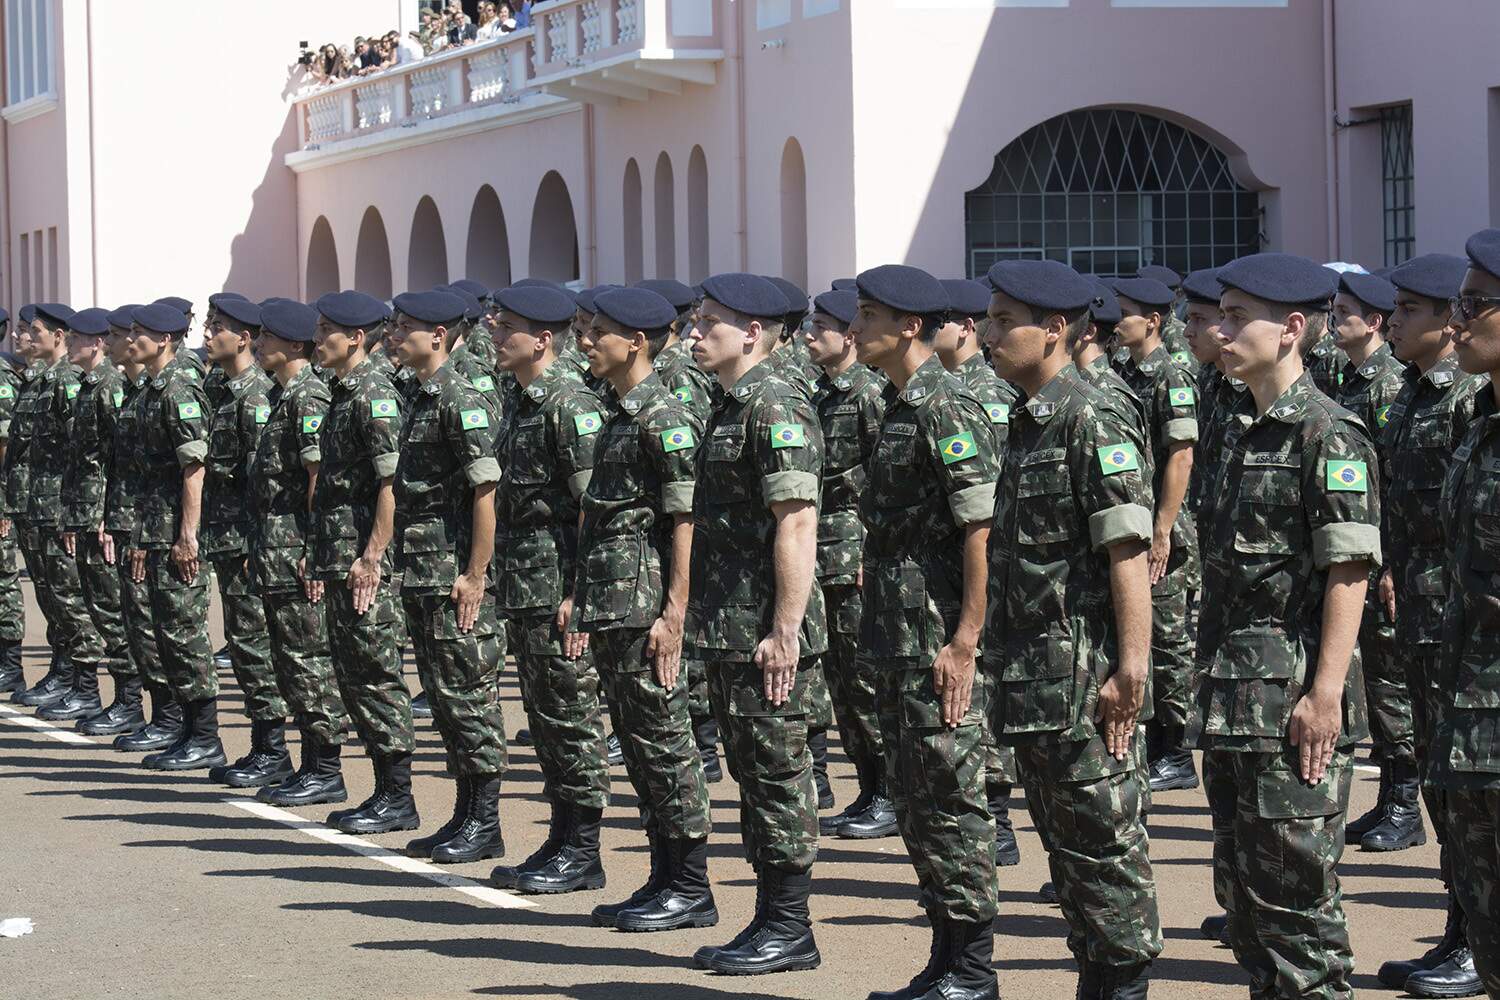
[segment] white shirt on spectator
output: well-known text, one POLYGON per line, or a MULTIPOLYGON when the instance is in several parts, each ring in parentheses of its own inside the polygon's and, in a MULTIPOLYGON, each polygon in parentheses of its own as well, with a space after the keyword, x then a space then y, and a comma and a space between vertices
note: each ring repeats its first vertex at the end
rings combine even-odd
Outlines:
POLYGON ((397 53, 397 65, 402 65, 419 61, 424 58, 424 52, 421 44, 410 36, 399 39, 397 53))

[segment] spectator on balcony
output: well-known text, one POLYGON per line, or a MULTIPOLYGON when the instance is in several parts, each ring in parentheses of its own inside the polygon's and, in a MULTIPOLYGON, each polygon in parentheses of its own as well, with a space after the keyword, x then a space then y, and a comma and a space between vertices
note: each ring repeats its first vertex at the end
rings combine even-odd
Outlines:
POLYGON ((351 78, 360 75, 360 68, 358 58, 345 46, 339 48, 338 66, 334 76, 339 80, 351 78))
POLYGON ((527 28, 531 26, 531 13, 533 5, 533 0, 522 0, 519 6, 516 10, 515 19, 517 29, 527 28))
POLYGON ((319 54, 315 56, 309 68, 315 83, 321 85, 336 81, 339 62, 339 54, 337 46, 332 43, 327 43, 319 49, 319 54))
POLYGON ((476 41, 482 43, 496 38, 506 30, 503 26, 495 5, 487 0, 479 6, 479 23, 476 35, 476 41))
POLYGON ((427 54, 426 43, 422 40, 420 31, 413 31, 408 33, 407 37, 398 42, 396 64, 405 65, 419 61, 427 54))
POLYGON ((477 26, 472 23, 467 15, 461 11, 451 19, 448 31, 448 41, 450 47, 466 46, 474 43, 477 39, 477 26))
POLYGON ((357 37, 355 41, 355 53, 361 74, 378 67, 380 59, 379 54, 374 45, 362 37, 357 37))
POLYGON ((516 30, 518 26, 509 3, 500 3, 496 5, 498 22, 501 26, 497 32, 501 34, 516 30))

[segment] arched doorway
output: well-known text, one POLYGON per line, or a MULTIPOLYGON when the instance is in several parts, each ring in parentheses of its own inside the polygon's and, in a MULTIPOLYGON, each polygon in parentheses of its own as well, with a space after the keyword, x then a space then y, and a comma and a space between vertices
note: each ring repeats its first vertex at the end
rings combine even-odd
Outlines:
POLYGON ((656 164, 654 183, 655 247, 656 278, 676 278, 675 217, 675 183, 672 165, 668 155, 664 150, 659 156, 656 164))
POLYGON ((557 171, 549 171, 543 178, 539 186, 533 210, 530 238, 530 277, 562 282, 577 280, 580 276, 576 226, 572 203, 566 183, 557 171))
POLYGON ((419 202, 414 214, 409 245, 408 264, 408 290, 423 291, 448 282, 447 250, 442 222, 434 201, 430 196, 424 196, 419 202))
POLYGON ((1033 127, 999 152, 989 179, 965 195, 967 265, 970 276, 983 275, 996 260, 1021 258, 1052 259, 1101 276, 1132 275, 1144 264, 1162 264, 1181 273, 1218 265, 1261 248, 1259 197, 1235 180, 1225 153, 1203 138, 1165 119, 1134 111, 1099 109, 1067 113, 1033 127))
POLYGON ((642 181, 639 167, 635 158, 630 158, 627 163, 624 174, 622 211, 623 253, 624 278, 627 284, 634 284, 643 279, 643 238, 642 181))
POLYGON ((312 301, 324 294, 340 290, 339 267, 335 239, 327 218, 320 216, 314 224, 309 242, 306 259, 305 296, 307 301, 312 301))
POLYGON ((392 295, 392 282, 390 252, 385 226, 378 210, 371 205, 362 218, 356 250, 355 273, 355 288, 382 300, 389 300, 392 295))
POLYGON ((465 277, 479 282, 491 288, 503 288, 511 283, 510 254, 507 229, 502 206, 497 194, 491 186, 486 184, 477 193, 471 210, 466 247, 465 277))
POLYGON ((808 287, 807 266, 807 192, 805 160, 798 139, 790 138, 784 146, 780 175, 781 230, 782 265, 781 276, 804 288, 808 287))
POLYGON ((694 146, 689 159, 687 183, 688 209, 689 272, 688 279, 693 282, 701 281, 710 274, 709 231, 708 169, 704 152, 701 146, 694 146))

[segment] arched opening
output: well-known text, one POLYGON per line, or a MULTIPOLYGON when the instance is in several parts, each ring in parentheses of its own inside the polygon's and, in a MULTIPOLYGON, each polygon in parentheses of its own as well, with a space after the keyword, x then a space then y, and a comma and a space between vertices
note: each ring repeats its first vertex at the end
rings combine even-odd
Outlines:
POLYGON ((1007 259, 1053 259, 1101 276, 1132 275, 1144 264, 1162 264, 1180 273, 1216 266, 1260 249, 1261 218, 1258 194, 1244 188, 1233 176, 1227 154, 1207 140, 1170 121, 1136 111, 1097 109, 1063 114, 1030 129, 998 153, 989 179, 965 195, 966 243, 969 275, 983 275, 995 261, 1007 259))
POLYGON ((689 281, 699 282, 710 274, 709 244, 708 172, 706 157, 701 146, 694 146, 689 159, 687 184, 688 206, 689 281))
POLYGON ((800 144, 795 138, 789 138, 784 148, 781 162, 780 181, 782 263, 781 276, 805 288, 808 284, 807 267, 807 190, 805 161, 800 144))
POLYGON ((507 287, 511 281, 511 270, 507 228, 501 203, 494 189, 486 184, 481 187, 476 195, 471 211, 466 246, 465 276, 492 288, 507 287))
POLYGON ((409 245, 408 266, 408 290, 423 291, 448 282, 447 252, 442 222, 435 203, 430 196, 424 196, 419 202, 414 214, 409 245))
POLYGON ((577 280, 580 276, 577 234, 573 207, 566 183, 557 171, 549 171, 540 182, 534 205, 530 237, 530 277, 562 282, 577 280))
POLYGON ((355 267, 355 288, 382 300, 389 300, 392 296, 392 281, 390 252, 385 226, 378 210, 372 206, 367 209, 361 223, 357 245, 355 267))
POLYGON ((639 167, 635 159, 631 157, 626 164, 623 185, 622 217, 623 225, 623 267, 626 284, 633 284, 643 279, 643 239, 642 182, 639 167))
POLYGON ((320 216, 314 224, 308 247, 306 259, 305 296, 307 301, 312 301, 324 294, 340 290, 339 267, 335 239, 330 225, 325 217, 320 216))
POLYGON ((672 165, 668 155, 664 150, 659 156, 655 167, 654 196, 656 270, 655 278, 676 278, 675 217, 675 185, 672 165))

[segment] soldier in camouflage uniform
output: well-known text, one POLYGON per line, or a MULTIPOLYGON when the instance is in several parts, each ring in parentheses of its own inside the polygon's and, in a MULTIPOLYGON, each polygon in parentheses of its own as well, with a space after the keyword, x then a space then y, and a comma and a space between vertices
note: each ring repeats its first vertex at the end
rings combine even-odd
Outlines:
MULTIPOLYGON (((0 535, 0 694, 21 690, 26 686, 21 663, 21 650, 24 634, 24 602, 19 579, 19 549, 14 528, 8 527, 0 535)), ((21 369, 25 368, 25 360, 15 355, 6 355, 0 362, 0 513, 4 510, 4 468, 21 369)), ((4 336, 10 320, 9 314, 0 308, 0 339, 4 336)))
POLYGON ((807 739, 809 727, 809 667, 827 648, 823 603, 813 581, 822 438, 812 406, 774 372, 768 358, 786 312, 785 297, 772 283, 756 276, 736 273, 710 276, 692 339, 695 361, 714 376, 726 394, 704 431, 695 489, 691 585, 685 625, 685 650, 706 663, 710 692, 730 771, 739 784, 741 843, 757 877, 757 904, 754 919, 724 946, 698 949, 694 964, 720 973, 751 974, 813 968, 820 963, 807 906, 817 846, 817 803, 807 739))
POLYGON ((1315 387, 1331 398, 1335 398, 1348 364, 1347 356, 1338 348, 1337 340, 1330 328, 1330 313, 1323 313, 1311 318, 1303 342, 1306 346, 1303 354, 1304 368, 1312 376, 1315 387))
MULTIPOLYGON (((402 411, 396 389, 366 353, 367 331, 383 326, 387 309, 377 300, 356 291, 324 294, 314 305, 320 315, 314 339, 319 364, 333 373, 329 411, 319 427, 320 465, 314 493, 307 574, 324 581, 331 651, 342 700, 372 760, 410 755, 414 748, 410 695, 402 675, 399 620, 404 616, 392 583, 395 502, 393 481, 398 467, 402 411)), ((384 790, 377 770, 377 789, 355 812, 370 807, 384 790)), ((338 752, 335 746, 319 746, 329 758, 338 752)))
POLYGON ((557 351, 575 314, 567 295, 556 288, 538 285, 506 289, 495 296, 499 310, 491 325, 498 366, 516 376, 521 388, 514 412, 509 415, 499 453, 502 472, 497 515, 503 527, 496 578, 499 606, 508 616, 510 646, 520 674, 525 707, 544 778, 544 792, 557 817, 550 837, 521 866, 496 868, 495 879, 524 892, 553 893, 602 888, 606 880, 599 856, 599 827, 609 788, 598 673, 589 652, 563 646, 567 622, 564 581, 573 581, 578 557, 579 500, 592 474, 596 443, 605 421, 605 406, 557 351))
POLYGON ((588 637, 605 689, 614 732, 618 737, 653 856, 647 882, 622 902, 594 908, 594 922, 632 932, 711 926, 719 921, 708 877, 709 798, 702 760, 694 738, 681 653, 689 580, 697 451, 704 426, 654 375, 652 357, 665 341, 678 311, 658 293, 637 288, 608 290, 595 297, 595 319, 583 342, 593 373, 611 384, 618 404, 600 433, 593 474, 580 502, 583 516, 574 596, 568 599, 571 627, 588 637))
MULTIPOLYGON (((1212 517, 1206 511, 1212 499, 1222 447, 1221 421, 1233 408, 1239 393, 1232 390, 1230 379, 1223 374, 1217 335, 1219 320, 1219 299, 1222 289, 1216 278, 1216 269, 1205 269, 1189 273, 1183 283, 1185 334, 1192 356, 1199 366, 1195 387, 1199 433, 1194 452, 1194 461, 1188 501, 1200 539, 1212 517)), ((1233 380, 1242 390, 1244 383, 1233 380)))
POLYGON ((1191 366, 1193 359, 1182 313, 1182 307, 1185 297, 1182 286, 1184 279, 1174 270, 1163 265, 1149 264, 1138 269, 1136 277, 1154 280, 1167 287, 1173 294, 1173 300, 1165 307, 1161 328, 1161 339, 1169 354, 1179 365, 1191 366))
POLYGON ((992 418, 978 398, 944 368, 932 345, 950 310, 949 293, 938 280, 916 268, 886 264, 858 275, 858 310, 850 327, 860 361, 881 370, 891 380, 884 392, 884 414, 859 508, 866 529, 860 655, 875 675, 888 782, 901 834, 918 877, 919 900, 933 927, 929 963, 903 995, 952 987, 967 997, 996 996, 997 984, 990 966, 997 901, 994 860, 995 825, 987 808, 985 790, 987 685, 974 679, 984 607, 985 545, 988 538, 998 464, 992 418))
POLYGON ((1149 558, 1153 588, 1152 678, 1153 713, 1147 725, 1151 792, 1196 788, 1199 783, 1191 752, 1184 743, 1193 642, 1188 619, 1188 595, 1198 587, 1199 573, 1196 528, 1186 501, 1198 432, 1194 373, 1171 356, 1159 335, 1161 317, 1175 298, 1168 287, 1150 278, 1117 279, 1113 284, 1123 314, 1116 333, 1132 355, 1123 376, 1145 405, 1151 444, 1155 525, 1149 558))
MULTIPOLYGON (((1477 398, 1484 388, 1484 377, 1464 372, 1454 351, 1449 298, 1457 294, 1469 265, 1467 258, 1429 253, 1406 262, 1387 276, 1397 289, 1388 338, 1396 358, 1408 365, 1403 386, 1389 409, 1381 443, 1382 471, 1390 483, 1382 531, 1390 562, 1379 580, 1379 598, 1394 621, 1397 647, 1403 656, 1411 704, 1415 754, 1423 771, 1445 763, 1434 760, 1428 751, 1445 708, 1440 667, 1446 581, 1455 568, 1445 558, 1440 503, 1443 478, 1474 416, 1477 398)), ((1384 985, 1399 990, 1447 964, 1465 952, 1462 912, 1454 895, 1451 842, 1443 790, 1424 776, 1420 790, 1441 849, 1440 874, 1447 888, 1449 924, 1438 946, 1415 960, 1386 962, 1376 973, 1384 985)), ((1415 810, 1414 781, 1390 793, 1415 810)), ((1436 977, 1448 979, 1448 969, 1436 977)))
POLYGON ((1378 472, 1373 448, 1358 419, 1319 391, 1302 365, 1301 340, 1310 316, 1325 311, 1336 286, 1335 274, 1311 261, 1284 254, 1256 254, 1222 267, 1217 276, 1224 288, 1219 336, 1226 372, 1247 382, 1250 396, 1226 421, 1226 459, 1218 481, 1204 568, 1204 594, 1190 734, 1204 753, 1205 784, 1214 826, 1214 893, 1228 913, 1227 933, 1238 962, 1251 978, 1251 996, 1351 997, 1352 958, 1336 866, 1343 850, 1354 743, 1368 735, 1356 642, 1369 570, 1380 561, 1378 472))

